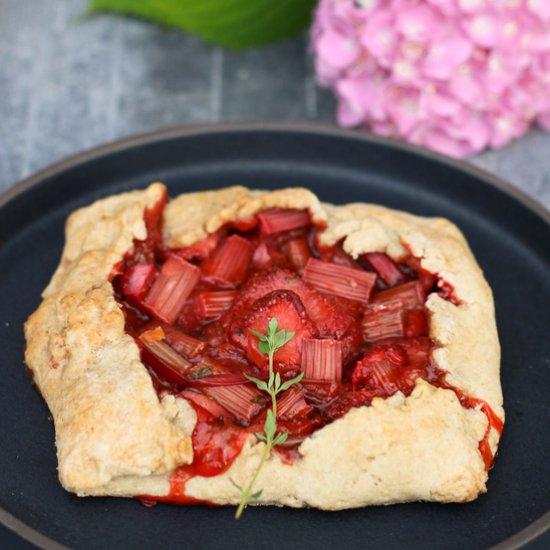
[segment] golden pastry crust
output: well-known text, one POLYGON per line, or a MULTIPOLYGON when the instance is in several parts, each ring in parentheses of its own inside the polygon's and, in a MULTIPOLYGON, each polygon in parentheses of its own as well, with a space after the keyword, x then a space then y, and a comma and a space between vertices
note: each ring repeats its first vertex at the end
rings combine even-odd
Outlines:
MULTIPOLYGON (((133 245, 133 238, 145 238, 144 209, 153 206, 165 192, 163 186, 155 183, 146 190, 110 197, 74 213, 67 222, 66 243, 61 263, 44 293, 44 301, 24 326, 27 340, 26 360, 55 420, 60 480, 64 487, 81 495, 168 495, 169 476, 176 466, 192 462, 191 435, 197 417, 187 401, 169 396, 159 402, 134 341, 124 332, 124 319, 108 279, 112 268, 133 245)), ((400 393, 386 400, 376 398, 370 407, 357 408, 308 437, 298 449, 302 457, 291 465, 283 464, 275 453, 267 462, 256 485, 264 489, 258 504, 309 506, 330 510, 416 500, 455 502, 472 500, 485 490, 487 474, 478 446, 487 428, 488 420, 480 410, 463 408, 454 392, 418 380, 414 392, 407 398, 400 393)), ((273 207, 309 208, 314 220, 328 224, 322 238, 327 245, 344 239, 343 247, 353 258, 365 252, 382 251, 397 259, 408 250, 421 259, 421 266, 440 275, 454 287, 459 306, 432 294, 429 298, 430 336, 440 345, 433 354, 439 366, 448 372, 448 381, 469 396, 485 400, 502 420, 504 416, 499 376, 500 353, 491 291, 460 231, 447 219, 423 218, 379 206, 360 204, 337 206, 322 204, 310 190, 296 188, 267 192, 235 186, 217 191, 184 194, 169 202, 164 213, 164 240, 171 247, 192 245, 229 221, 246 220, 262 209, 273 207)), ((195 477, 186 484, 187 495, 221 504, 237 504, 241 496, 228 479, 244 484, 256 467, 265 446, 251 435, 229 471, 211 478, 195 477)), ((492 429, 490 444, 495 453, 500 436, 492 429)))

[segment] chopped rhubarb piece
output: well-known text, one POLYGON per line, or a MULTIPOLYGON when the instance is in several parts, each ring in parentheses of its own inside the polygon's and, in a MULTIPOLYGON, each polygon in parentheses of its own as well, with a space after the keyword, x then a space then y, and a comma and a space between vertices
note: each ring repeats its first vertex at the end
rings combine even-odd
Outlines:
POLYGON ((154 264, 134 264, 126 269, 122 277, 122 292, 127 300, 135 305, 139 304, 144 297, 154 281, 156 273, 156 268, 154 264))
POLYGON ((307 239, 303 238, 289 240, 286 244, 286 255, 293 269, 300 272, 304 269, 311 255, 310 248, 307 239))
POLYGON ((290 419, 300 415, 306 415, 313 410, 313 407, 307 404, 305 400, 301 389, 295 386, 293 386, 286 391, 277 398, 277 416, 283 419, 290 419))
POLYGON ((192 359, 201 354, 208 348, 207 343, 192 337, 173 327, 162 322, 160 325, 164 332, 166 341, 174 350, 188 359, 192 359))
POLYGON ((415 337, 424 336, 428 335, 428 323, 426 313, 421 309, 413 309, 411 310, 404 310, 404 316, 405 336, 414 338, 415 337))
POLYGON ((235 288, 245 279, 252 256, 254 251, 253 246, 249 241, 237 235, 232 235, 226 239, 207 261, 203 263, 202 267, 203 271, 207 278, 217 285, 226 287, 235 288))
POLYGON ((302 340, 316 335, 317 331, 309 319, 302 303, 296 293, 285 290, 277 290, 270 293, 256 301, 246 315, 241 321, 241 325, 233 336, 235 342, 247 350, 248 359, 263 369, 267 368, 267 356, 259 351, 258 338, 247 329, 252 329, 266 335, 268 323, 271 318, 277 318, 279 329, 295 332, 294 337, 286 344, 275 352, 274 357, 275 364, 279 370, 298 370, 301 363, 301 354, 302 340))
POLYGON ((404 312, 400 302, 391 302, 386 304, 372 304, 366 307, 362 324, 364 341, 371 342, 381 339, 393 337, 402 337, 404 334, 404 312))
POLYGON ((293 230, 308 226, 310 223, 310 218, 308 212, 301 210, 283 209, 277 208, 273 208, 259 213, 258 216, 261 232, 265 235, 269 235, 276 233, 293 230))
POLYGON ((424 306, 425 296, 424 291, 420 283, 416 281, 411 281, 377 293, 373 297, 371 301, 375 304, 387 304, 391 302, 400 302, 404 309, 412 309, 424 306))
POLYGON ((232 386, 246 384, 250 381, 246 377, 239 373, 219 373, 213 372, 204 376, 200 376, 201 370, 193 369, 188 384, 198 388, 222 386, 232 386))
POLYGON ((370 264, 375 270, 381 279, 389 286, 394 286, 404 281, 404 277, 396 263, 386 254, 377 252, 366 254, 366 258, 370 264))
POLYGON ((165 334, 161 327, 145 331, 138 337, 143 345, 143 361, 164 378, 170 382, 177 384, 183 384, 187 383, 186 374, 191 366, 189 362, 174 350, 165 340, 165 334))
POLYGON ((324 262, 313 258, 310 258, 304 270, 303 279, 317 289, 323 292, 345 298, 359 301, 364 303, 368 303, 372 289, 375 283, 376 278, 375 274, 356 269, 324 262))
POLYGON ((251 385, 235 385, 231 386, 210 386, 203 389, 206 394, 212 397, 223 407, 233 414, 241 423, 249 423, 265 406, 261 399, 263 395, 257 388, 251 385))
POLYGON ((230 309, 233 302, 237 296, 237 292, 233 290, 227 290, 223 291, 200 292, 194 299, 197 312, 200 319, 207 321, 219 319, 224 313, 230 309))
POLYGON ((145 299, 144 303, 150 313, 171 325, 178 317, 185 304, 185 302, 200 278, 200 271, 197 267, 172 254, 163 265, 160 273, 145 299))
POLYGON ((229 415, 228 411, 225 409, 213 398, 196 391, 185 390, 176 395, 191 402, 193 405, 201 407, 208 412, 215 418, 228 417, 229 415))
POLYGON ((304 339, 302 346, 302 369, 304 373, 304 377, 309 380, 319 380, 342 381, 342 347, 341 342, 334 340, 304 339))

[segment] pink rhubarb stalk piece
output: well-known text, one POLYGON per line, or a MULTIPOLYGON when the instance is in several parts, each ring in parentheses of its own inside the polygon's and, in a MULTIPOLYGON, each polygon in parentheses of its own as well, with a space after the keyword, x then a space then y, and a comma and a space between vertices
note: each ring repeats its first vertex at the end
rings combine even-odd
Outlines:
POLYGON ((192 364, 174 350, 165 340, 165 334, 162 328, 158 327, 144 332, 138 337, 143 345, 144 359, 147 364, 170 382, 178 384, 182 384, 186 383, 186 374, 192 364))
POLYGON ((265 235, 298 229, 307 226, 310 222, 308 211, 276 208, 273 208, 259 213, 258 216, 261 232, 265 235))
POLYGON ((122 292, 127 300, 135 304, 142 300, 154 280, 156 273, 156 267, 152 264, 136 264, 129 267, 124 273, 122 279, 122 292))
POLYGON ((380 339, 394 337, 400 337, 404 336, 404 314, 401 302, 397 301, 386 304, 371 304, 366 308, 362 324, 363 336, 366 342, 372 342, 380 339))
POLYGON ((225 240, 222 244, 203 265, 203 271, 207 277, 212 279, 214 283, 223 286, 227 286, 233 288, 239 285, 245 278, 254 250, 253 245, 247 240, 237 235, 232 235, 225 240))
POLYGON ((417 281, 411 281, 380 292, 376 293, 371 300, 373 304, 388 304, 394 302, 399 302, 404 309, 412 309, 424 306, 425 294, 421 284, 417 281))
POLYGON ((304 398, 302 390, 294 385, 286 391, 279 397, 277 397, 277 416, 283 419, 290 419, 300 415, 308 414, 313 408, 312 406, 308 405, 304 398))
POLYGON ((365 303, 369 302, 370 295, 376 279, 376 274, 315 259, 310 258, 304 270, 303 279, 318 290, 322 292, 365 303))
POLYGON ((257 415, 265 405, 256 401, 263 396, 255 387, 248 385, 235 385, 233 386, 211 386, 203 388, 204 393, 212 397, 223 407, 233 414, 239 420, 244 423, 249 423, 253 417, 257 415))
POLYGON ((403 281, 404 277, 396 264, 390 257, 383 253, 374 252, 366 254, 366 258, 370 264, 375 270, 384 283, 390 286, 393 286, 403 281))
POLYGON ((336 340, 304 339, 302 345, 302 370, 304 373, 304 379, 313 380, 341 381, 343 368, 342 359, 342 343, 336 340))
POLYGON ((203 320, 209 321, 219 319, 224 313, 230 309, 233 302, 237 295, 237 291, 231 290, 226 290, 224 291, 218 291, 202 292, 195 297, 195 305, 198 316, 203 320))
POLYGON ((203 353, 208 347, 206 343, 190 336, 175 328, 169 325, 162 324, 161 327, 165 334, 165 338, 168 344, 177 352, 190 360, 203 353))
POLYGON ((169 324, 171 324, 175 322, 184 306, 185 302, 199 280, 200 276, 200 269, 177 256, 171 255, 163 265, 160 273, 145 299, 144 303, 151 314, 169 324))

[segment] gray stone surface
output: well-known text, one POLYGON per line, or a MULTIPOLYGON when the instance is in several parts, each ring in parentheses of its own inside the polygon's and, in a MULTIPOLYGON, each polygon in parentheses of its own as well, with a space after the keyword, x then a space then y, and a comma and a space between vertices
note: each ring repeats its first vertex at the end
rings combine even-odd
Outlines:
MULTIPOLYGON (((229 52, 207 45, 193 36, 128 19, 110 16, 81 20, 87 0, 0 0, 0 191, 36 170, 79 150, 135 133, 188 123, 259 119, 316 121, 334 123, 334 101, 330 93, 316 87, 305 36, 260 49, 243 52, 229 52)), ((507 179, 550 208, 550 135, 533 129, 526 137, 502 150, 487 152, 472 159, 474 163, 507 179)))

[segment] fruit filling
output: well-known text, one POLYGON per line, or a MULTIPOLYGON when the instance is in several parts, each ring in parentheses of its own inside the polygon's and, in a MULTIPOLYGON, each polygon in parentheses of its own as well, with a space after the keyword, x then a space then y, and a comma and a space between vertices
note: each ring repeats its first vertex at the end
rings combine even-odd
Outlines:
MULTIPOLYGON (((444 373, 433 361, 434 342, 429 338, 429 317, 424 303, 433 291, 458 304, 451 285, 422 269, 418 259, 409 254, 396 261, 380 251, 366 254, 354 259, 344 252, 341 242, 331 247, 321 246, 318 238, 323 228, 313 223, 308 211, 274 208, 263 211, 245 222, 229 223, 200 242, 184 248, 168 249, 161 240, 164 200, 145 213, 148 237, 134 243, 134 249, 113 270, 112 283, 125 316, 127 332, 134 337, 160 397, 168 393, 185 398, 196 410, 198 420, 193 434, 194 464, 179 468, 173 477, 170 496, 160 500, 183 503, 194 500, 186 497, 183 485, 193 475, 213 476, 226 471, 241 450, 247 435, 261 431, 272 399, 246 377, 268 381, 269 365, 257 334, 266 334, 270 319, 276 319, 279 327, 295 335, 273 354, 273 367, 283 383, 303 373, 301 380, 277 395, 277 430, 288 433, 288 439, 274 449, 286 463, 299 458, 298 445, 311 433, 347 413, 353 407, 368 406, 375 397, 387 398, 399 391, 408 397, 421 377, 436 386, 453 389, 464 406, 481 408, 489 417, 490 426, 500 431, 503 425, 485 402, 465 396, 446 382, 444 373)), ((488 443, 489 428, 479 447, 488 469, 494 461, 488 443)))

